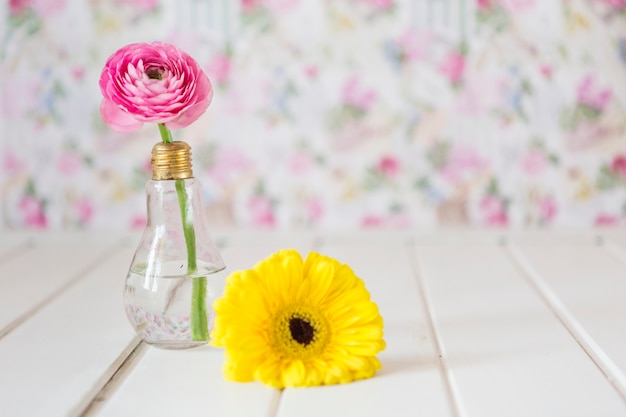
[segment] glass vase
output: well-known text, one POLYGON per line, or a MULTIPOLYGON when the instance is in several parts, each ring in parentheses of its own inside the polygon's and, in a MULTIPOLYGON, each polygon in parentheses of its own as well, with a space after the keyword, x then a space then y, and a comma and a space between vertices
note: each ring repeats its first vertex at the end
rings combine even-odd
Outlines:
POLYGON ((203 345, 208 342, 214 316, 212 302, 222 294, 226 276, 225 265, 208 231, 202 207, 200 183, 192 177, 190 147, 183 142, 158 143, 153 150, 153 179, 146 184, 147 212, 147 224, 130 266, 124 289, 124 305, 127 316, 136 333, 146 342, 157 347, 171 349, 182 349, 203 345))

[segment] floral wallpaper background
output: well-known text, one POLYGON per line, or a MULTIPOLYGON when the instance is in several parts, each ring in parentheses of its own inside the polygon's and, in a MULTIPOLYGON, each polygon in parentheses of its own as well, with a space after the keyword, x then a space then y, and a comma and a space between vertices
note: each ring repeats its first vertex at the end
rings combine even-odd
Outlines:
POLYGON ((201 181, 209 222, 215 228, 321 228, 325 229, 471 227, 579 228, 626 225, 626 0, 29 0, 9 0, 0 7, 0 157, 1 229, 47 228, 130 229, 145 225, 145 183, 150 177, 150 149, 159 139, 157 126, 148 124, 137 134, 115 134, 100 121, 98 78, 106 58, 126 43, 159 40, 176 44, 196 58, 210 76, 216 92, 212 106, 196 123, 173 134, 192 145, 196 177, 201 181))

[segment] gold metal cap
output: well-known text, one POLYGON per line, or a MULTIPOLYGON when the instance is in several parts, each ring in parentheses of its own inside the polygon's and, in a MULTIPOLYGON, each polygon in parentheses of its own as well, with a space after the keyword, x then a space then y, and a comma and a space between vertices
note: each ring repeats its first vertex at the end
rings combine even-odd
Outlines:
POLYGON ((152 180, 172 180, 193 178, 191 152, 191 148, 187 143, 180 141, 168 143, 162 142, 155 144, 152 150, 152 180))

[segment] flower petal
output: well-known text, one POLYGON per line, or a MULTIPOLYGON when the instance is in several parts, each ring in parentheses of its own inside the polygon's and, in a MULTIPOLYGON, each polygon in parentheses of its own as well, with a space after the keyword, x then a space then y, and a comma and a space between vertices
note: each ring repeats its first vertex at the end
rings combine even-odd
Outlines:
POLYGON ((103 121, 114 130, 120 132, 130 132, 135 131, 141 128, 143 124, 143 122, 137 120, 130 114, 124 111, 110 100, 103 100, 100 107, 100 110, 103 121))

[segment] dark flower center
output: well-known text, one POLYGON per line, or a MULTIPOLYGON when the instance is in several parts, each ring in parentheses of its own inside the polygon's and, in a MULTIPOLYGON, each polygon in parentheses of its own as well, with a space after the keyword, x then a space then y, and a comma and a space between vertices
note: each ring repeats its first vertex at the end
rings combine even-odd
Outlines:
POLYGON ((313 341, 315 330, 313 326, 307 321, 301 318, 297 317, 292 317, 289 322, 289 327, 293 340, 305 346, 309 344, 313 341))
POLYGON ((150 79, 154 79, 161 80, 164 72, 164 69, 159 67, 148 67, 146 70, 146 74, 150 79))

